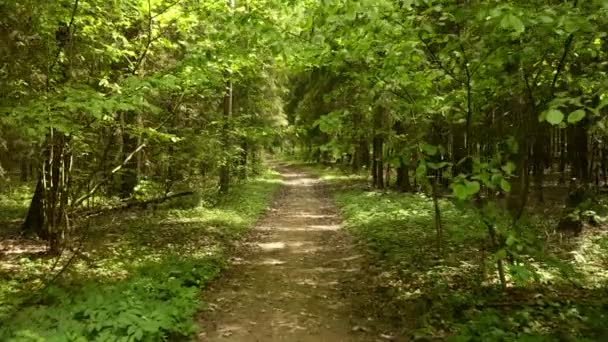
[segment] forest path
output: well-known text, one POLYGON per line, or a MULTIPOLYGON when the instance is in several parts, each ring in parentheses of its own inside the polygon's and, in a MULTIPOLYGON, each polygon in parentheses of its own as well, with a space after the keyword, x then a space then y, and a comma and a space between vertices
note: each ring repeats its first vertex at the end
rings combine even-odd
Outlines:
POLYGON ((221 279, 208 292, 206 300, 210 305, 200 319, 199 341, 237 341, 250 342, 287 341, 294 342, 317 341, 375 341, 375 337, 369 336, 366 329, 356 324, 356 315, 351 308, 348 284, 362 279, 357 279, 361 257, 356 255, 347 233, 341 230, 341 221, 336 208, 323 190, 324 183, 292 167, 276 166, 277 171, 281 172, 284 185, 273 206, 239 249, 238 257, 232 258, 232 264, 221 279))

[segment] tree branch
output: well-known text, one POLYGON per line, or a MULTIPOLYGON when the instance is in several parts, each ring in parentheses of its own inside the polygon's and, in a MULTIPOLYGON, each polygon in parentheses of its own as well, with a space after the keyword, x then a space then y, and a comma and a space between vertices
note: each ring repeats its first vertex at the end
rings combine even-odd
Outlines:
POLYGON ((47 78, 46 82, 47 90, 50 88, 50 84, 51 74, 58 62, 61 51, 66 47, 69 40, 71 40, 72 30, 77 12, 79 7, 79 0, 75 0, 72 11, 70 21, 67 28, 68 38, 63 41, 59 47, 51 64, 48 69, 47 73, 47 78))
POLYGON ((551 86, 551 95, 555 94, 554 93, 556 84, 560 74, 562 71, 564 67, 567 56, 571 45, 574 38, 574 34, 570 34, 565 43, 564 52, 560 60, 553 80, 551 86))
POLYGON ((447 74, 453 79, 459 83, 463 84, 464 82, 457 77, 456 76, 453 72, 448 69, 435 54, 430 47, 430 46, 427 41, 423 38, 421 34, 419 32, 418 36, 419 38, 422 42, 430 55, 435 63, 447 74))
POLYGON ((152 32, 152 28, 153 18, 152 13, 151 0, 148 0, 148 7, 149 11, 148 16, 148 32, 147 43, 138 60, 132 71, 132 75, 135 75, 141 66, 148 52, 153 41, 152 32))
POLYGON ((163 9, 153 16, 150 17, 153 19, 154 19, 160 16, 165 13, 170 9, 175 6, 183 2, 181 1, 177 1, 168 5, 163 9))
POLYGON ((126 166, 129 161, 139 152, 145 147, 146 147, 146 143, 143 143, 136 148, 133 152, 129 154, 123 162, 112 170, 103 180, 96 185, 86 194, 77 199, 72 205, 72 207, 76 207, 81 204, 87 199, 94 195, 100 187, 110 180, 112 175, 116 173, 126 166))
MULTIPOLYGON (((563 54, 559 62, 551 87, 551 96, 552 98, 555 90, 555 87, 560 74, 562 71, 565 65, 565 61, 569 52, 572 43, 574 38, 574 33, 571 33, 566 40, 563 54)), ((572 8, 576 8, 579 0, 575 0, 572 8)))

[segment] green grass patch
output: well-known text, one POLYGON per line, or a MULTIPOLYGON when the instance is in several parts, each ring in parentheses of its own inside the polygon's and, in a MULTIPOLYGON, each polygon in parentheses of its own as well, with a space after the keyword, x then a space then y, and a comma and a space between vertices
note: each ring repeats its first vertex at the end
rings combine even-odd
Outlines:
POLYGON ((10 223, 16 220, 20 220, 24 218, 30 203, 33 191, 33 185, 26 183, 7 183, 0 190, 0 226, 4 224, 10 223))
POLYGON ((153 210, 124 212, 93 220, 88 228, 88 236, 77 256, 64 255, 54 269, 55 259, 25 256, 2 260, 0 272, 0 341, 132 341, 189 340, 195 331, 195 314, 201 307, 201 290, 222 271, 230 244, 252 227, 267 207, 280 184, 278 174, 268 173, 262 177, 234 187, 233 191, 210 207, 195 197, 178 199, 153 210), (42 291, 48 279, 69 261, 71 266, 55 281, 42 291))

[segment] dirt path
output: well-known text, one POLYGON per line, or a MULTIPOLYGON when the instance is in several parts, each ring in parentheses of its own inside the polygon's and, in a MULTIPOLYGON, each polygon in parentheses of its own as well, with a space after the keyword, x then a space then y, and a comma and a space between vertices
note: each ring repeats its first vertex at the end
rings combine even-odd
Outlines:
POLYGON ((357 324, 343 285, 356 278, 360 258, 354 251, 346 233, 342 231, 336 208, 323 191, 321 182, 293 169, 278 166, 285 184, 273 207, 255 229, 238 256, 233 259, 233 264, 221 280, 212 287, 206 300, 211 305, 201 319, 200 341, 288 341, 292 342, 305 341, 375 341, 375 337, 369 336, 363 326, 357 324))

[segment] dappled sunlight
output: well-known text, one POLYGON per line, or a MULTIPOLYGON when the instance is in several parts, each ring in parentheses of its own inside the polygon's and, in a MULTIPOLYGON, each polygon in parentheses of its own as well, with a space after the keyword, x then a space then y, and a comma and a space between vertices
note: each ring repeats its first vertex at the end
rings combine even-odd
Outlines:
POLYGON ((254 264, 261 265, 282 265, 286 263, 286 261, 278 260, 280 259, 269 258, 265 258, 257 262, 254 262, 254 264))
POLYGON ((257 183, 264 186, 271 185, 284 185, 285 183, 283 179, 279 178, 272 178, 274 179, 268 178, 264 178, 262 179, 257 179, 256 182, 257 183))
POLYGON ((286 244, 283 242, 272 242, 268 243, 256 243, 255 245, 265 251, 271 251, 279 249, 283 249, 286 248, 286 244))
POLYGON ((290 253, 300 253, 304 254, 309 253, 313 253, 318 251, 322 248, 314 242, 310 241, 292 241, 286 242, 281 241, 277 242, 258 242, 251 244, 265 252, 271 252, 286 249, 290 253))
POLYGON ((300 178, 298 179, 294 179, 292 180, 288 179, 284 180, 284 184, 294 187, 304 187, 304 188, 308 187, 312 187, 318 184, 318 180, 313 179, 309 178, 305 179, 300 178))
POLYGON ((283 184, 287 185, 294 188, 298 188, 301 187, 306 188, 311 187, 317 184, 319 184, 319 180, 314 178, 306 177, 299 173, 289 172, 283 172, 282 175, 282 180, 283 184))
POLYGON ((342 229, 342 226, 339 224, 329 224, 327 225, 312 225, 306 226, 305 230, 322 231, 336 231, 342 229))
POLYGON ((575 248, 569 253, 572 257, 572 262, 576 270, 582 273, 586 278, 585 283, 586 287, 604 286, 608 278, 608 230, 604 229, 591 229, 583 233, 583 235, 577 238, 575 248))
POLYGON ((291 333, 293 333, 297 331, 306 331, 308 328, 305 326, 299 324, 298 322, 300 318, 300 317, 295 315, 291 318, 281 318, 270 323, 278 328, 288 329, 286 330, 290 332, 291 333))
POLYGON ((304 220, 311 219, 325 219, 329 220, 338 218, 338 216, 334 214, 335 215, 319 214, 313 214, 309 212, 298 212, 300 213, 295 213, 290 215, 284 216, 288 219, 306 219, 304 220))
POLYGON ((302 270, 303 273, 326 273, 345 272, 353 272, 359 270, 357 269, 347 269, 332 267, 324 267, 318 266, 320 267, 315 267, 302 270))
POLYGON ((309 225, 297 227, 289 226, 261 226, 256 228, 257 230, 268 231, 295 231, 304 232, 308 231, 312 232, 331 231, 336 231, 342 229, 342 225, 334 224, 332 225, 309 225))
POLYGON ((42 241, 38 240, 18 239, 0 239, 0 261, 4 256, 11 257, 18 257, 24 255, 30 255, 34 254, 43 253, 47 250, 46 244, 42 241))
POLYGON ((333 287, 339 285, 338 281, 334 280, 330 281, 326 281, 310 278, 303 278, 305 279, 301 279, 295 280, 295 283, 302 286, 321 287, 333 287))

